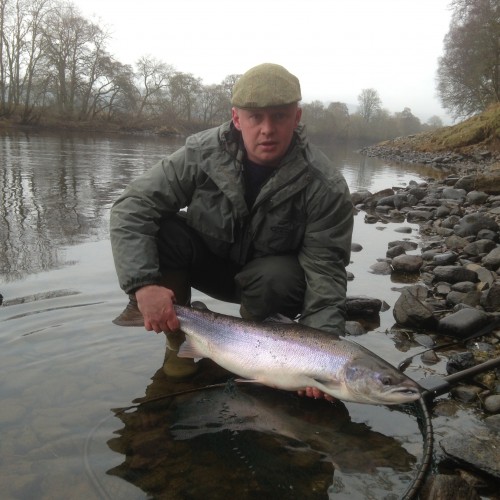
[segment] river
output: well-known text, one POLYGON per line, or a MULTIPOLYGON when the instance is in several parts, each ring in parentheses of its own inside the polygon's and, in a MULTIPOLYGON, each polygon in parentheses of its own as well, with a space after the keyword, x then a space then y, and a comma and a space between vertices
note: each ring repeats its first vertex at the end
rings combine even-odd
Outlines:
MULTIPOLYGON (((0 454, 0 489, 4 498, 123 498, 249 498, 277 496, 281 498, 392 498, 400 496, 415 476, 422 454, 422 437, 414 416, 399 410, 353 404, 335 405, 274 392, 237 389, 229 400, 223 390, 203 391, 123 412, 112 411, 132 405, 136 400, 220 381, 222 374, 206 361, 202 376, 190 383, 171 384, 161 372, 166 340, 141 328, 120 328, 110 322, 123 308, 126 298, 118 286, 111 255, 108 232, 109 208, 127 184, 159 159, 180 147, 180 139, 172 138, 71 133, 4 133, 0 134, 0 291, 5 301, 0 310, 1 429, 0 454)), ((397 228, 410 226, 411 232, 403 237, 419 242, 417 225, 383 222, 365 224, 363 211, 356 214, 353 240, 364 248, 352 256, 348 294, 378 297, 393 306, 401 283, 390 277, 371 274, 368 267, 385 254, 389 241, 403 238, 397 228)), ((434 174, 415 166, 396 166, 359 155, 348 146, 325 147, 325 151, 342 171, 352 192, 363 189, 374 192, 434 174)), ((390 307, 368 333, 355 339, 395 365, 403 358, 422 349, 413 343, 403 341, 389 330, 394 322, 390 307)), ((215 301, 195 291, 192 298, 204 300, 211 309, 237 315, 236 306, 215 301)), ((405 372, 418 380, 428 369, 417 363, 405 372)), ((461 418, 462 425, 475 425, 472 419, 461 418)))

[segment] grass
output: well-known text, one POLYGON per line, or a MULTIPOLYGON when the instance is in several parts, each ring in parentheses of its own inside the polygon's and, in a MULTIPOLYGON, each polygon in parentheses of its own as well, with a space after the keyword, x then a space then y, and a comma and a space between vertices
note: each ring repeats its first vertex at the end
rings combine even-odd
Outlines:
POLYGON ((485 111, 481 113, 452 126, 443 127, 434 131, 417 134, 413 136, 404 137, 384 142, 383 144, 391 145, 419 151, 430 152, 435 152, 454 151, 460 153, 469 153, 481 150, 488 150, 494 152, 500 151, 500 102, 491 106, 485 111))

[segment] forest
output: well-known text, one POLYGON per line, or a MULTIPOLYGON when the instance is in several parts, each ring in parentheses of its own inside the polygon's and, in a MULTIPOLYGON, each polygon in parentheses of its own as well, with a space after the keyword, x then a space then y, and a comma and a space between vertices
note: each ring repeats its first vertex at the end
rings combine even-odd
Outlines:
MULTIPOLYGON (((158 134, 184 134, 214 126, 230 119, 231 90, 239 74, 227 75, 220 83, 207 85, 193 73, 181 72, 167 62, 145 55, 132 66, 120 62, 106 49, 110 35, 103 27, 85 18, 72 3, 59 0, 0 0, 0 125, 55 127, 61 126, 95 130, 148 131, 158 134)), ((437 75, 437 91, 444 108, 457 120, 478 113, 500 99, 500 8, 498 0, 452 0, 449 7, 454 9, 449 32, 445 38, 437 75)), ((437 115, 422 123, 407 106, 399 112, 391 113, 385 109, 376 88, 360 89, 356 110, 338 101, 302 103, 303 117, 311 135, 327 139, 352 140, 381 140, 439 128, 444 125, 437 115)))

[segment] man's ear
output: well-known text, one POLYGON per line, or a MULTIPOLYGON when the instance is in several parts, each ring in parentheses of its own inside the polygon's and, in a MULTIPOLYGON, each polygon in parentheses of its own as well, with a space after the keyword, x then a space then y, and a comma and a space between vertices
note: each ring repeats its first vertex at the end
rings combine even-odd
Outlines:
POLYGON ((299 124, 301 119, 302 113, 302 109, 299 105, 299 107, 297 107, 297 111, 295 121, 295 126, 296 128, 299 124))
POLYGON ((238 109, 234 107, 232 107, 232 120, 234 125, 237 130, 241 131, 241 128, 240 121, 238 113, 238 109))

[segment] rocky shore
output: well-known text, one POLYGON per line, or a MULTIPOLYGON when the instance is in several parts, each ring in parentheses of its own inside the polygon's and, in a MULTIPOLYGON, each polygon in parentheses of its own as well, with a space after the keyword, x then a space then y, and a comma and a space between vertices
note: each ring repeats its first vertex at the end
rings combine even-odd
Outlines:
MULTIPOLYGON (((357 209, 365 212, 365 223, 387 221, 416 223, 420 226, 421 245, 402 238, 389 244, 386 255, 379 258, 371 267, 371 272, 384 274, 399 273, 414 275, 414 284, 402 287, 400 296, 392 309, 396 326, 408 330, 430 349, 422 355, 422 362, 429 365, 438 361, 437 351, 442 344, 455 342, 463 348, 447 357, 447 373, 452 374, 500 356, 500 155, 488 150, 477 149, 467 154, 453 152, 433 153, 411 150, 411 138, 403 138, 388 145, 378 145, 362 150, 363 154, 384 158, 389 161, 430 165, 444 173, 441 180, 427 179, 420 183, 412 182, 405 188, 389 188, 377 193, 365 191, 352 193, 353 203, 357 209)), ((500 367, 496 367, 451 387, 451 397, 481 412, 484 426, 473 433, 444 439, 439 442, 440 449, 451 463, 466 465, 469 473, 487 477, 490 485, 500 484, 500 367)), ((477 475, 474 481, 459 476, 438 474, 428 479, 425 498, 480 498, 477 475)), ((354 316, 362 309, 377 309, 377 299, 367 300, 358 307, 360 298, 352 297, 348 299, 348 311, 354 316)))

